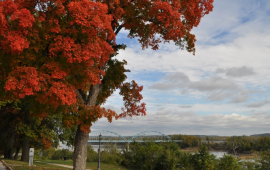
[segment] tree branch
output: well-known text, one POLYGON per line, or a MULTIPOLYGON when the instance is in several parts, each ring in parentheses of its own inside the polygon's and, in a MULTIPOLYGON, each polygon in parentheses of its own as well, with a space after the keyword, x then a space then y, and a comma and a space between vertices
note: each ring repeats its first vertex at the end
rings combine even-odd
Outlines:
POLYGON ((86 100, 85 95, 82 95, 80 91, 81 90, 76 89, 75 92, 77 96, 83 104, 86 104, 86 100))
POLYGON ((86 105, 89 106, 94 106, 96 104, 96 100, 98 95, 100 91, 100 84, 95 84, 97 85, 91 85, 87 99, 86 105))
POLYGON ((115 32, 115 35, 117 35, 123 27, 124 24, 121 24, 117 29, 115 32))
POLYGON ((126 47, 127 46, 123 44, 119 45, 120 44, 116 45, 112 45, 112 49, 113 48, 115 52, 119 50, 120 49, 125 49, 126 47))

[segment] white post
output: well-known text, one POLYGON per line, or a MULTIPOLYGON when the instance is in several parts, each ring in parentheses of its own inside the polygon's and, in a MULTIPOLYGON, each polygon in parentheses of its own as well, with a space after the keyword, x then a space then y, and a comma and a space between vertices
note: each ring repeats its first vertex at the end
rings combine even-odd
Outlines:
POLYGON ((29 166, 32 166, 33 164, 34 150, 34 148, 30 148, 29 151, 29 166))

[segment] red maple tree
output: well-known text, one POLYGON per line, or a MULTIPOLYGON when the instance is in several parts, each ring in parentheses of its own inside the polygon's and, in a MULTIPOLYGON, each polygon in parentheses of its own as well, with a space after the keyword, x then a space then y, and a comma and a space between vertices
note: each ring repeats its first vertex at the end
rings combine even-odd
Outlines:
POLYGON ((125 44, 116 44, 116 37, 122 28, 129 31, 128 38, 137 38, 143 49, 150 47, 154 50, 158 49, 159 43, 174 41, 177 46, 190 52, 195 52, 194 44, 196 40, 194 35, 190 33, 191 29, 197 26, 204 15, 209 13, 213 7, 213 0, 87 0, 70 1, 63 0, 2 0, 0 4, 0 78, 3 91, 1 92, 3 99, 21 99, 29 96, 42 105, 46 105, 48 109, 43 109, 36 113, 39 117, 45 116, 49 109, 63 107, 63 114, 66 114, 64 122, 69 126, 79 125, 76 136, 74 156, 74 169, 85 169, 86 145, 91 124, 102 117, 107 117, 110 122, 113 117, 117 118, 136 115, 145 115, 145 103, 140 103, 142 86, 138 86, 135 81, 123 83, 126 78, 124 66, 127 62, 117 60, 116 56, 118 51, 125 48, 125 44), (120 89, 120 94, 123 95, 124 104, 123 113, 117 114, 111 110, 100 107, 116 89, 120 89))

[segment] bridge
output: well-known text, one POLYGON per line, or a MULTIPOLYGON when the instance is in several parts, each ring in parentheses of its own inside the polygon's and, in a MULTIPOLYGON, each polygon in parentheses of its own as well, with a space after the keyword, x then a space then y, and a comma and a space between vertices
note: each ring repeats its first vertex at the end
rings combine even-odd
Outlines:
POLYGON ((91 144, 98 144, 99 142, 99 136, 101 133, 102 137, 101 143, 120 143, 129 143, 134 141, 139 142, 151 141, 156 142, 168 142, 173 140, 167 135, 157 131, 144 131, 137 134, 133 136, 127 136, 125 137, 117 133, 111 131, 105 130, 101 130, 97 131, 93 131, 89 134, 89 138, 88 143, 91 144))
MULTIPOLYGON (((92 131, 89 135, 88 145, 89 144, 94 145, 98 145, 99 143, 99 136, 101 133, 102 137, 101 143, 112 143, 121 145, 124 144, 128 144, 134 141, 139 142, 143 142, 150 141, 158 143, 159 142, 171 142, 171 141, 179 143, 180 142, 182 142, 182 140, 173 140, 167 135, 157 131, 144 131, 137 134, 133 136, 125 136, 125 137, 117 133, 107 130, 101 130, 97 131, 92 131)), ((211 141, 213 143, 224 143, 224 141, 211 141)), ((210 141, 200 141, 203 143, 206 143, 210 141)))

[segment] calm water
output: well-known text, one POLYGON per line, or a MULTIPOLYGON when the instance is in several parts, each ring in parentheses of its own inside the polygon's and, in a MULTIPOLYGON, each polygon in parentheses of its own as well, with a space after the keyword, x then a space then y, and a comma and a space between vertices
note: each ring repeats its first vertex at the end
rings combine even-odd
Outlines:
POLYGON ((226 152, 218 151, 209 151, 209 153, 214 155, 218 158, 220 158, 224 156, 224 154, 227 155, 231 155, 226 152))
MULTIPOLYGON (((95 152, 96 151, 97 153, 99 146, 99 145, 92 145, 92 146, 95 152)), ((121 150, 125 148, 125 146, 117 146, 117 150, 121 150)), ((101 145, 101 151, 105 149, 106 147, 106 145, 101 145)))

